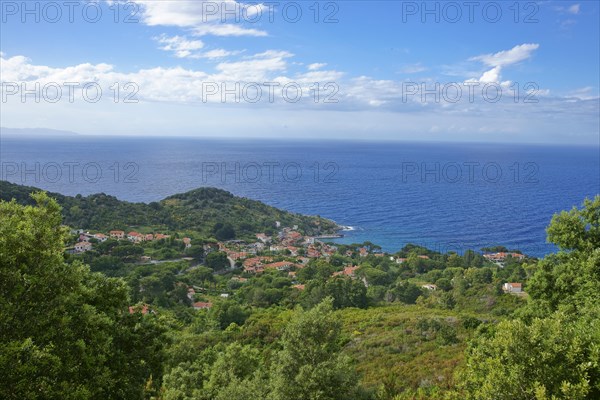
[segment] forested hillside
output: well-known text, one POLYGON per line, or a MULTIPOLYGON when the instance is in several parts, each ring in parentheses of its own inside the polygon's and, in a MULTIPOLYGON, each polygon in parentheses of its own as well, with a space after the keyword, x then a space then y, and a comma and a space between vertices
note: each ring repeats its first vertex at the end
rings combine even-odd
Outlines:
MULTIPOLYGON (((53 198, 37 192, 25 206, 15 202, 0 202, 0 371, 0 399, 207 399, 330 400, 474 399, 505 400, 600 399, 600 196, 584 202, 582 207, 555 215, 547 228, 548 239, 561 249, 541 260, 515 255, 498 264, 474 251, 443 254, 410 244, 394 254, 384 254, 372 243, 336 246, 333 254, 316 257, 303 266, 290 254, 259 256, 294 261, 293 270, 271 268, 259 273, 215 261, 225 254, 216 250, 196 259, 142 265, 126 248, 146 250, 155 244, 122 244, 110 240, 83 254, 64 254, 65 245, 70 239, 58 202, 67 205, 71 198, 53 198), (505 289, 507 281, 524 289, 514 292, 505 289)), ((177 207, 191 210, 208 195, 204 191, 171 197, 160 204, 161 210, 177 207)), ((217 191, 209 204, 232 201, 227 194, 217 191)))
MULTIPOLYGON (((299 230, 307 234, 334 233, 337 226, 331 221, 317 217, 312 217, 286 212, 253 200, 237 197, 226 191, 214 188, 199 188, 186 193, 171 196, 161 201, 147 204, 126 202, 105 194, 71 197, 56 193, 48 193, 62 207, 63 223, 74 228, 97 230, 126 229, 130 227, 147 227, 159 230, 173 231, 182 230, 192 230, 207 236, 214 235, 216 225, 229 228, 223 231, 227 239, 242 238, 257 232, 265 232, 269 234, 276 232, 276 220, 285 226, 297 225, 299 230)), ((0 200, 9 201, 14 199, 20 204, 33 204, 30 194, 40 189, 10 183, 6 181, 0 181, 0 200)))

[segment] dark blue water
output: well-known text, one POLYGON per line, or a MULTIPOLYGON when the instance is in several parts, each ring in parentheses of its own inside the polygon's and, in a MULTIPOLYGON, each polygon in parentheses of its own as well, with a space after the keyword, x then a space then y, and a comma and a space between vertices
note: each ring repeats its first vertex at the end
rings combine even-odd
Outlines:
POLYGON ((75 137, 68 139, 21 139, 3 138, 0 145, 1 179, 71 195, 104 192, 124 200, 149 202, 201 186, 214 186, 291 211, 330 218, 355 230, 345 232, 344 242, 360 242, 368 240, 381 245, 388 251, 396 251, 409 241, 442 251, 474 249, 499 244, 539 256, 555 250, 546 241, 545 229, 553 213, 581 204, 584 198, 600 194, 600 152, 598 147, 560 147, 527 145, 394 143, 219 140, 180 138, 103 138, 75 137))

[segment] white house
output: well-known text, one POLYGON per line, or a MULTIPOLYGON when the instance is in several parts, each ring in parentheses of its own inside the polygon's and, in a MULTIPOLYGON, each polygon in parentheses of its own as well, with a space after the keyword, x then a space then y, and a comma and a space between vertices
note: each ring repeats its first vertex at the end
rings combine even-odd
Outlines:
POLYGON ((103 242, 107 240, 108 238, 107 236, 101 233, 97 233, 92 236, 100 242, 103 242))
POLYGON ((522 284, 520 283, 504 283, 503 286, 503 290, 508 293, 521 293, 522 291, 522 284))
POLYGON ((144 236, 137 232, 133 231, 129 233, 128 232, 127 239, 130 241, 136 243, 140 242, 144 240, 144 236))
POLYGON ((84 252, 88 251, 92 249, 92 245, 91 243, 86 241, 84 241, 76 243, 74 247, 76 252, 84 252))

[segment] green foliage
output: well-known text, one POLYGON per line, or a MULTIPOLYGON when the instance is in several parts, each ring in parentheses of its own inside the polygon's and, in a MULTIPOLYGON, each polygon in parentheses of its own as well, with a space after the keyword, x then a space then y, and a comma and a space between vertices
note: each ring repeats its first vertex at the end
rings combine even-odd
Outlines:
MULTIPOLYGON (((234 196, 230 193, 216 188, 200 188, 186 193, 171 196, 158 203, 132 203, 119 200, 112 196, 101 194, 71 197, 55 193, 49 193, 62 207, 63 221, 67 225, 78 228, 107 231, 113 229, 127 229, 134 226, 148 226, 156 230, 177 231, 191 230, 207 237, 213 234, 213 227, 218 224, 225 228, 221 233, 223 238, 244 237, 253 238, 256 232, 274 232, 275 221, 280 221, 283 226, 298 225, 299 230, 307 234, 333 233, 337 226, 331 221, 317 217, 310 217, 279 210, 260 202, 234 196)), ((19 204, 33 205, 28 194, 39 189, 14 184, 0 180, 0 200, 8 201, 15 199, 19 204)))
POLYGON ((270 393, 267 398, 273 400, 350 399, 357 398, 358 388, 356 375, 349 358, 340 354, 340 340, 341 324, 333 317, 332 308, 333 299, 327 299, 309 311, 303 312, 299 311, 285 329, 281 342, 282 349, 278 352, 273 363, 270 393))
POLYGON ((205 261, 206 266, 210 268, 215 271, 222 270, 229 267, 230 263, 226 253, 218 251, 216 252, 212 252, 207 255, 205 261))
POLYGON ((365 308, 367 305, 367 289, 361 280, 348 278, 336 277, 323 282, 316 280, 310 281, 301 296, 301 303, 308 307, 312 307, 324 300, 327 297, 331 297, 334 309, 349 307, 365 308))
POLYGON ((248 318, 249 314, 244 308, 237 304, 231 301, 223 301, 214 306, 210 311, 211 316, 215 318, 218 322, 219 326, 223 329, 227 328, 232 324, 243 325, 247 318, 248 318))
POLYGON ((215 238, 219 240, 227 240, 234 239, 236 236, 234 227, 228 223, 224 224, 219 222, 213 228, 213 233, 215 238))
POLYGON ((563 250, 593 251, 600 248, 600 196, 596 196, 594 200, 585 199, 582 209, 573 208, 570 212, 563 211, 553 216, 551 223, 547 230, 548 236, 548 240, 554 243, 563 250))
POLYGON ((519 313, 523 318, 500 323, 496 328, 483 329, 480 337, 475 340, 468 351, 466 368, 461 374, 464 392, 472 399, 585 399, 600 398, 600 312, 600 229, 600 196, 593 201, 586 200, 582 209, 575 209, 555 215, 548 228, 548 238, 564 250, 568 251, 549 256, 532 268, 533 274, 527 286, 531 299, 528 305, 519 313))
POLYGON ((600 324, 596 320, 592 326, 573 325, 559 315, 544 319, 536 319, 529 325, 519 320, 501 322, 492 334, 484 334, 474 341, 467 353, 467 370, 461 375, 464 387, 470 399, 496 399, 500 400, 539 399, 568 399, 572 400, 597 398, 600 394, 600 371, 598 342, 593 343, 600 338, 600 324))
POLYGON ((171 231, 172 239, 134 245, 112 240, 95 244, 93 250, 81 255, 63 255, 66 234, 57 202, 40 193, 29 199, 22 187, 0 182, 0 196, 15 196, 20 203, 0 203, 0 369, 0 399, 56 399, 152 398, 171 399, 379 399, 530 399, 543 400, 600 398, 600 229, 600 198, 585 201, 583 208, 556 215, 548 228, 548 236, 562 251, 539 261, 508 259, 501 268, 474 252, 443 254, 410 244, 396 254, 408 260, 400 265, 387 257, 357 256, 358 247, 381 250, 371 242, 338 246, 338 255, 312 261, 293 276, 271 269, 255 276, 229 269, 227 254, 213 251, 204 257, 203 243, 209 235, 223 241, 238 236, 253 238, 254 232, 274 233, 274 220, 315 233, 328 229, 328 221, 289 214, 215 189, 200 189, 147 205, 126 203, 104 195, 68 197, 56 195, 68 223, 81 227, 121 228, 136 225, 142 233, 157 228, 171 231), (158 259, 192 256, 196 261, 138 265, 142 253, 158 259), (196 300, 212 302, 211 310, 198 312, 189 306, 188 287, 196 289, 196 300), (522 282, 527 294, 504 294, 500 288, 503 282, 522 282), (147 303, 151 313, 128 313, 128 304, 147 303), (360 265, 352 277, 331 275, 348 265, 360 265), (193 246, 186 250, 177 235, 193 237, 193 246), (438 290, 422 290, 423 283, 436 283, 438 290), (234 273, 248 280, 232 280, 234 273), (227 300, 218 296, 223 292, 230 293, 227 300), (304 283, 304 291, 291 286, 304 283), (204 259, 206 266, 195 265, 204 259))
POLYGON ((415 304, 418 297, 422 295, 423 291, 419 287, 412 283, 408 281, 400 281, 391 289, 390 289, 386 295, 387 301, 399 301, 408 304, 415 304))
POLYGON ((147 319, 127 313, 127 288, 124 281, 89 272, 87 267, 78 262, 66 264, 63 259, 63 247, 67 236, 60 224, 61 217, 59 205, 46 195, 40 193, 32 195, 35 206, 22 206, 14 202, 0 202, 0 370, 0 399, 37 399, 42 394, 46 399, 143 398, 150 377, 154 379, 148 390, 155 390, 161 379, 162 329, 150 315, 147 319))

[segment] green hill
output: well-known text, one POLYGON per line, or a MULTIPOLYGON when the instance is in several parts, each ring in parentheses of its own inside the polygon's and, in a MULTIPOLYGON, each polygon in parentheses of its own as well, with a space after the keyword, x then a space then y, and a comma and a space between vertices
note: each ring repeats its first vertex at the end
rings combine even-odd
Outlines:
MULTIPOLYGON (((210 237, 220 231, 224 239, 250 237, 259 232, 265 232, 271 234, 276 232, 276 220, 283 226, 298 226, 298 230, 305 234, 312 235, 334 232, 337 227, 335 222, 318 217, 301 215, 284 211, 254 200, 238 197, 226 191, 214 188, 199 188, 188 192, 171 196, 159 202, 145 203, 131 203, 103 193, 86 196, 67 196, 57 193, 49 193, 62 207, 63 223, 76 228, 105 231, 115 229, 128 229, 132 227, 142 227, 163 231, 195 231, 210 237)), ((10 201, 14 199, 20 204, 34 204, 29 194, 42 190, 37 188, 19 185, 0 180, 0 200, 10 201)))

